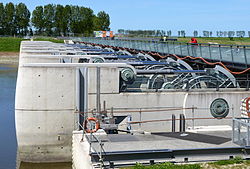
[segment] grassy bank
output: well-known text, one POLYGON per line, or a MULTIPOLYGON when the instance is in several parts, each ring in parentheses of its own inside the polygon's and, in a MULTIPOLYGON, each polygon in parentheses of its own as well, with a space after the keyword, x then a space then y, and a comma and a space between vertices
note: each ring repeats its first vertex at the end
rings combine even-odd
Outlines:
POLYGON ((8 37, 1 37, 0 40, 0 52, 19 52, 20 46, 21 41, 25 39, 20 38, 8 37))
MULTIPOLYGON (((200 43, 213 43, 224 44, 241 45, 250 45, 250 38, 244 37, 246 38, 239 38, 233 37, 235 38, 221 37, 199 37, 197 38, 196 38, 199 44, 200 43)), ((188 42, 190 41, 190 37, 185 37, 187 38, 178 38, 178 41, 181 42, 188 42)))
POLYGON ((144 166, 140 164, 138 164, 132 167, 122 169, 245 169, 250 168, 250 161, 248 160, 244 160, 240 157, 235 157, 234 159, 228 160, 222 160, 214 162, 209 163, 195 164, 175 164, 168 162, 165 163, 152 165, 148 166, 144 166))
POLYGON ((47 37, 49 38, 35 38, 34 41, 50 41, 56 43, 64 43, 64 40, 60 39, 52 38, 47 37))
MULTIPOLYGON (((7 37, 0 37, 0 52, 19 52, 20 49, 20 45, 21 41, 26 40, 21 38, 7 37)), ((38 41, 49 41, 57 43, 63 43, 63 40, 59 40, 54 38, 36 38, 33 40, 38 41)))

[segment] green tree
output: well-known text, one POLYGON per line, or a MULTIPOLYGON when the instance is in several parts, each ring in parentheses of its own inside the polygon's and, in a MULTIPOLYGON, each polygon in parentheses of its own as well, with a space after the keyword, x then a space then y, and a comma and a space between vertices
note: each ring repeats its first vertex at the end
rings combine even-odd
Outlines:
POLYGON ((5 34, 8 35, 14 35, 15 33, 15 24, 14 26, 15 18, 15 9, 14 4, 10 2, 11 3, 7 3, 5 7, 5 21, 4 21, 6 25, 4 29, 5 29, 5 34))
POLYGON ((71 6, 71 13, 70 28, 73 33, 82 34, 83 34, 86 36, 92 35, 93 31, 93 19, 94 17, 93 10, 89 8, 82 7, 76 6, 71 6))
POLYGON ((102 30, 106 31, 110 30, 109 25, 110 27, 110 18, 108 14, 103 11, 101 11, 97 14, 97 18, 96 16, 94 23, 95 23, 95 28, 98 30, 102 30))
POLYGON ((33 25, 37 30, 37 33, 40 34, 43 32, 44 28, 44 17, 43 6, 37 6, 33 12, 32 13, 32 17, 31 21, 33 25))
POLYGON ((17 33, 21 35, 26 35, 28 33, 28 29, 30 18, 30 12, 27 7, 24 3, 19 3, 16 7, 16 15, 15 19, 16 23, 17 33))
POLYGON ((65 18, 64 17, 64 7, 61 5, 56 5, 55 12, 55 31, 56 35, 61 35, 62 31, 63 33, 64 22, 65 18))
POLYGON ((94 14, 93 10, 89 8, 81 7, 80 10, 80 32, 84 34, 85 36, 89 36, 93 34, 93 25, 94 27, 93 22, 94 14))
POLYGON ((62 26, 62 31, 64 35, 64 36, 70 32, 70 25, 71 11, 71 7, 68 5, 67 4, 64 8, 63 13, 63 17, 62 21, 63 19, 62 26))
POLYGON ((80 33, 79 26, 78 27, 79 23, 79 14, 78 16, 79 12, 79 6, 70 6, 71 8, 71 12, 70 25, 70 29, 72 33, 80 33))
POLYGON ((4 35, 5 33, 5 11, 3 3, 0 3, 0 15, 1 13, 0 18, 0 35, 4 35))
POLYGON ((47 4, 49 5, 45 5, 44 8, 44 22, 45 34, 49 36, 53 35, 53 31, 55 20, 55 5, 51 4, 47 4))

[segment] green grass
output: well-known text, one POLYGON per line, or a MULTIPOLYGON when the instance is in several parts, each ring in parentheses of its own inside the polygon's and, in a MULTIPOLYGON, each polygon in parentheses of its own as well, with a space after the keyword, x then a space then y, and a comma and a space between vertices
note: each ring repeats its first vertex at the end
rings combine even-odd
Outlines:
POLYGON ((235 164, 239 164, 244 163, 244 160, 240 157, 235 157, 235 158, 228 160, 222 160, 211 163, 211 164, 218 165, 226 165, 235 164))
MULTIPOLYGON (((21 41, 26 40, 21 38, 7 37, 0 37, 0 52, 19 52, 20 48, 20 45, 21 41)), ((63 40, 61 40, 53 38, 35 38, 34 41, 50 41, 56 43, 63 43, 63 40)))
MULTIPOLYGON (((248 37, 241 38, 233 37, 235 38, 221 37, 198 37, 196 38, 199 44, 200 43, 214 43, 223 44, 242 45, 250 45, 250 38, 248 37)), ((189 37, 185 37, 187 38, 178 38, 179 43, 180 42, 184 42, 188 43, 189 42, 191 38, 189 37)))
POLYGON ((139 163, 132 167, 124 168, 122 169, 226 169, 224 168, 231 169, 237 169, 246 168, 250 168, 250 161, 248 160, 244 160, 240 157, 235 156, 237 157, 234 158, 229 160, 221 160, 214 162, 209 163, 191 164, 175 164, 168 162, 165 163, 152 165, 144 166, 141 164, 139 164, 139 163))
POLYGON ((64 43, 64 40, 53 38, 48 38, 50 37, 46 38, 35 38, 34 41, 50 41, 56 43, 64 43))
POLYGON ((8 37, 1 37, 0 40, 0 52, 19 52, 20 46, 21 41, 25 39, 20 38, 8 37))
POLYGON ((201 166, 198 164, 192 164, 178 165, 167 162, 165 163, 152 165, 148 166, 144 166, 140 164, 136 164, 135 166, 130 168, 125 168, 128 169, 201 169, 201 166))

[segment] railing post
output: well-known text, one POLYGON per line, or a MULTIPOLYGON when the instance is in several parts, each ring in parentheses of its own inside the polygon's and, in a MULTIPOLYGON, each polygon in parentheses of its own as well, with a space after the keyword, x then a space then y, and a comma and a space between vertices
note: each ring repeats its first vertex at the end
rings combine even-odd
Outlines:
POLYGON ((232 117, 235 118, 234 109, 234 105, 232 103, 232 117))
POLYGON ((141 126, 142 116, 141 112, 142 114, 141 109, 140 107, 139 111, 140 121, 139 126, 141 130, 141 126))
POLYGON ((183 121, 182 128, 183 126, 182 131, 185 132, 185 121, 186 123, 185 119, 185 115, 183 114, 182 113, 183 119, 183 121))
POLYGON ((233 133, 232 131, 233 144, 234 143, 236 142, 235 137, 235 119, 233 117, 233 122, 232 129, 233 133))
POLYGON ((128 121, 127 126, 127 130, 129 130, 129 132, 132 128, 130 122, 132 121, 132 117, 133 116, 129 115, 127 117, 127 123, 128 121))
POLYGON ((180 133, 185 132, 185 118, 184 114, 180 114, 180 131, 179 129, 180 133))
POLYGON ((240 137, 241 133, 240 127, 241 127, 239 122, 236 123, 238 123, 237 128, 238 137, 238 141, 240 141, 240 137))
POLYGON ((179 131, 181 134, 182 130, 182 114, 180 114, 179 123, 179 131))
POLYGON ((156 45, 157 42, 155 41, 153 41, 154 45, 154 52, 157 52, 156 45))
POLYGON ((186 47, 187 45, 187 51, 189 56, 191 56, 190 53, 189 48, 189 44, 187 42, 186 47))
POLYGON ((199 44, 200 52, 201 57, 200 55, 201 58, 202 56, 202 49, 201 44, 199 44))
POLYGON ((99 144, 100 144, 100 155, 99 160, 101 163, 101 168, 103 168, 104 167, 102 155, 102 148, 103 144, 101 140, 99 144))
POLYGON ((100 114, 100 67, 97 67, 96 70, 96 107, 98 115, 100 114))
POLYGON ((209 54, 211 61, 212 59, 211 46, 210 44, 209 44, 208 43, 209 49, 209 54))
POLYGON ((244 46, 243 48, 245 61, 246 67, 247 69, 248 67, 248 63, 246 53, 246 47, 244 46))
POLYGON ((150 40, 149 43, 149 51, 152 52, 152 44, 150 40))
POLYGON ((230 46, 231 52, 232 63, 234 63, 234 58, 232 57, 234 57, 233 53, 233 49, 232 46, 230 46))
POLYGON ((175 132, 176 118, 176 117, 173 113, 172 115, 172 132, 175 132))
POLYGON ((220 63, 222 60, 222 56, 221 49, 221 45, 219 45, 219 49, 220 59, 220 63))
POLYGON ((164 42, 161 42, 162 53, 166 54, 165 53, 164 46, 164 42))
POLYGON ((168 51, 168 54, 170 54, 169 44, 170 43, 166 42, 168 51))
POLYGON ((194 105, 192 105, 192 128, 194 131, 194 105))
POLYGON ((249 91, 249 75, 247 73, 247 78, 246 91, 249 91))
POLYGON ((181 55, 183 55, 182 50, 182 45, 183 44, 179 43, 180 47, 180 51, 181 55))
POLYGON ((247 127, 247 141, 246 146, 249 146, 250 135, 249 132, 249 124, 247 127))
POLYGON ((172 45, 173 45, 173 50, 174 54, 176 54, 175 50, 175 46, 174 41, 172 45))

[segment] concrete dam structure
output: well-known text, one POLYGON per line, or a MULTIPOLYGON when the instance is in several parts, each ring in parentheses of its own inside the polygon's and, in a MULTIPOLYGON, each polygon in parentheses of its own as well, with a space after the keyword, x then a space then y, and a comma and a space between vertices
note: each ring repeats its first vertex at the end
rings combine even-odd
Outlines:
MULTIPOLYGON (((249 97, 250 92, 246 90, 245 84, 220 65, 203 69, 195 69, 188 63, 182 60, 170 57, 159 60, 152 56, 144 53, 132 53, 126 50, 115 50, 108 47, 104 48, 93 45, 75 42, 74 44, 59 44, 43 41, 23 41, 21 45, 20 59, 16 89, 15 116, 18 147, 21 161, 32 162, 63 162, 72 161, 72 153, 75 168, 86 168, 101 167, 101 165, 110 165, 110 161, 127 161, 129 155, 135 160, 128 151, 138 151, 154 150, 153 144, 158 149, 167 149, 167 146, 158 146, 154 141, 160 141, 162 145, 169 145, 160 133, 175 133, 208 131, 212 132, 221 131, 232 131, 232 118, 241 116, 241 100, 249 97), (99 146, 98 141, 93 141, 93 137, 99 137, 106 141, 104 148, 107 153, 106 160, 103 160, 104 154, 100 155, 95 149, 99 146), (142 147, 130 146, 118 147, 140 139, 142 147), (123 150, 117 154, 120 159, 115 159, 111 152, 117 152, 117 148, 123 150), (125 152, 126 159, 119 156, 125 152), (73 136, 73 150, 72 147, 72 134, 73 136), (104 163, 109 160, 109 164, 104 163)), ((229 139, 217 146, 234 146, 229 139)), ((203 144, 200 148, 205 148, 210 145, 203 144)), ((148 159, 153 157, 149 155, 143 159, 148 159)), ((174 138, 173 134, 165 137, 174 138)), ((175 149, 172 145, 168 148, 175 149)))

